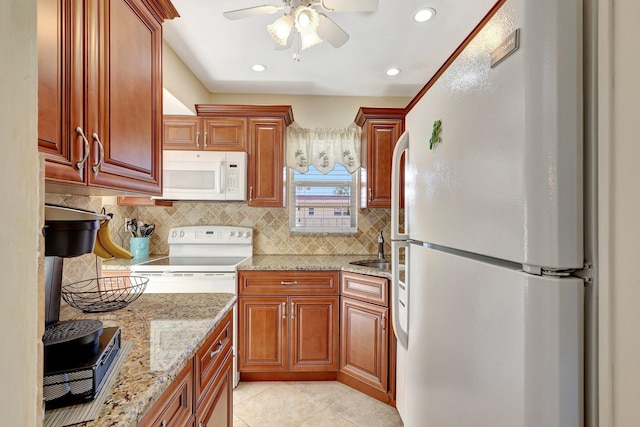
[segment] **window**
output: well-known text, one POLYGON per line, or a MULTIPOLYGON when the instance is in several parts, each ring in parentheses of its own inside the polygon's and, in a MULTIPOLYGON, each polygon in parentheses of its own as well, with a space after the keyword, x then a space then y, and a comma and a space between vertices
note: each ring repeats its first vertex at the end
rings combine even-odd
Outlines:
POLYGON ((289 167, 290 231, 295 232, 352 233, 357 232, 357 203, 358 173, 350 174, 341 164, 336 164, 334 170, 325 175, 319 172, 314 166, 310 165, 308 172, 303 174, 289 167))

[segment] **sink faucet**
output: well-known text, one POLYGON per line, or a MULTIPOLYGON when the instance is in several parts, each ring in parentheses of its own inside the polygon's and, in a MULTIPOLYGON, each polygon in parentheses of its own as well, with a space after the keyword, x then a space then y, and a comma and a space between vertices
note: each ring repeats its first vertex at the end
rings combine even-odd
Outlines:
POLYGON ((384 255, 384 242, 383 233, 381 230, 377 240, 378 244, 378 260, 382 260, 386 261, 386 259, 384 255))

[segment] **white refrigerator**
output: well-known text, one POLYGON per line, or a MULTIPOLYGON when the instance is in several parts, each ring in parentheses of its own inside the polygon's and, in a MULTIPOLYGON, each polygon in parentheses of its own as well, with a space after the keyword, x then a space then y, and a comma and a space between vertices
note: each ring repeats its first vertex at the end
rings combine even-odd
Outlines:
POLYGON ((406 115, 405 132, 396 144, 392 174, 392 242, 393 255, 392 318, 398 342, 397 407, 406 427, 577 427, 583 425, 583 354, 584 282, 574 274, 585 266, 583 246, 583 195, 582 2, 578 0, 508 0, 406 115), (400 209, 400 163, 404 159, 404 210, 400 209))

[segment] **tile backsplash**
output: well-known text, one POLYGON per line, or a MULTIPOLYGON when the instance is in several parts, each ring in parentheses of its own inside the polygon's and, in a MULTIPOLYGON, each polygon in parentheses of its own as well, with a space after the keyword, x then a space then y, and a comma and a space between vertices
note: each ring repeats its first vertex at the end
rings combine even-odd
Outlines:
POLYGON ((119 243, 128 249, 128 236, 124 231, 124 218, 136 218, 139 223, 152 223, 156 225, 156 231, 150 240, 150 254, 168 254, 167 238, 170 228, 178 226, 199 225, 233 225, 251 227, 254 231, 254 254, 303 255, 366 254, 377 254, 377 236, 382 229, 386 241, 389 242, 390 222, 390 209, 359 209, 358 232, 352 235, 300 234, 289 232, 288 208, 261 208, 249 207, 244 203, 193 203, 179 202, 170 207, 140 207, 105 205, 105 211, 114 213, 112 234, 122 239, 119 243))
MULTIPOLYGON (((141 223, 156 224, 156 230, 150 241, 150 253, 154 255, 168 254, 167 238, 170 228, 177 226, 200 225, 233 225, 251 227, 254 231, 254 254, 299 255, 321 255, 352 254, 377 256, 377 236, 382 229, 385 240, 385 253, 389 258, 390 244, 390 209, 358 209, 358 230, 356 234, 327 235, 289 233, 288 208, 261 208, 249 207, 244 203, 193 203, 179 202, 170 207, 138 207, 103 204, 103 197, 91 197, 50 194, 45 194, 45 202, 91 210, 98 212, 104 207, 107 213, 113 213, 113 218, 110 222, 111 233, 115 241, 125 248, 129 249, 129 234, 124 231, 124 218, 135 218, 141 223)), ((63 284, 96 277, 101 262, 92 253, 78 257, 65 259, 64 263, 63 284)))

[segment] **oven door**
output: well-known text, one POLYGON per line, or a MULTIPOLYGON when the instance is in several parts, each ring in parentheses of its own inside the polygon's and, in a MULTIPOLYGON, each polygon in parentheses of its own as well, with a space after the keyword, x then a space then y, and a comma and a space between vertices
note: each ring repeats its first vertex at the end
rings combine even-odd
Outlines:
POLYGON ((145 293, 227 293, 236 294, 236 272, 182 272, 178 271, 170 272, 158 272, 139 270, 132 273, 133 275, 147 277, 149 281, 146 286, 145 293))

